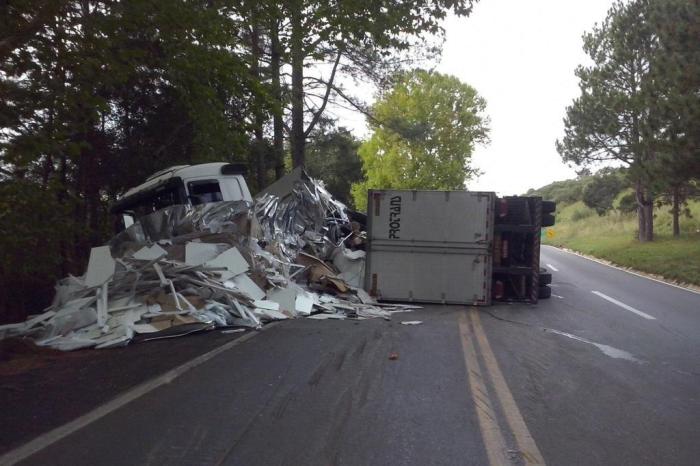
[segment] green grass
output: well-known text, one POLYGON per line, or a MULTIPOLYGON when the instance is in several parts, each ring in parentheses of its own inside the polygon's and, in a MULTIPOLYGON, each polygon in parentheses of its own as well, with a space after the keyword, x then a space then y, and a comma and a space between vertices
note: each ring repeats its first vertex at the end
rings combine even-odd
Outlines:
POLYGON ((564 206, 559 206, 556 216, 556 224, 553 228, 555 234, 554 238, 545 239, 544 243, 564 247, 613 262, 618 265, 662 276, 675 281, 700 285, 700 202, 690 202, 692 218, 681 217, 681 238, 672 238, 671 216, 668 212, 668 207, 663 207, 655 212, 655 241, 648 243, 641 243, 636 240, 637 224, 636 214, 621 214, 615 211, 601 217, 580 202, 564 206))

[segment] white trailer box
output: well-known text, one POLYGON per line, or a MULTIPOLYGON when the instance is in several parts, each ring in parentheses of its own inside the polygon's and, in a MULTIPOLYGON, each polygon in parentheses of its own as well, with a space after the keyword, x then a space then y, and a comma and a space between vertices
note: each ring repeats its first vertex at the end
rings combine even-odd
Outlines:
POLYGON ((381 300, 460 304, 489 305, 491 300, 491 244, 493 236, 493 223, 495 194, 490 192, 379 190, 370 190, 368 196, 368 237, 365 288, 381 300))

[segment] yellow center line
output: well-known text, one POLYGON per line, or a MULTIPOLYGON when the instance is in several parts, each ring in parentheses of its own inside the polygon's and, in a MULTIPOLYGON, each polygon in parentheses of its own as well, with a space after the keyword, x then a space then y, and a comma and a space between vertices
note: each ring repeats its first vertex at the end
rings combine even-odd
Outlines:
POLYGON ((491 466, 511 465, 506 456, 506 448, 504 440, 484 384, 484 380, 472 341, 472 334, 466 314, 462 313, 459 317, 459 326, 469 384, 475 407, 485 449, 491 466), (483 396, 477 396, 480 392, 483 396))
POLYGON ((478 346, 485 365, 485 370, 489 375, 509 427, 514 436, 526 465, 546 465, 542 455, 529 431, 525 422, 501 371, 495 357, 482 326, 476 308, 471 308, 469 313, 473 330, 476 337, 478 346))

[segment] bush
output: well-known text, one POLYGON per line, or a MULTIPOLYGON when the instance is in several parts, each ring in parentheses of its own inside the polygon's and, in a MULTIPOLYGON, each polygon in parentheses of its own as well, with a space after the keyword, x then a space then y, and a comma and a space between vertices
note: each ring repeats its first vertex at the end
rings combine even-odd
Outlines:
POLYGON ((571 221, 577 221, 582 220, 586 218, 588 218, 592 215, 592 211, 583 209, 579 209, 579 210, 574 211, 571 217, 571 221))
POLYGON ((636 212, 637 208, 637 204, 636 197, 635 193, 629 193, 620 198, 618 206, 618 210, 622 213, 631 213, 636 212))
POLYGON ((602 216, 613 208, 613 201, 618 194, 623 188, 623 184, 617 175, 613 173, 602 173, 604 174, 594 176, 586 186, 583 191, 583 195, 582 200, 587 206, 595 210, 598 215, 602 216))

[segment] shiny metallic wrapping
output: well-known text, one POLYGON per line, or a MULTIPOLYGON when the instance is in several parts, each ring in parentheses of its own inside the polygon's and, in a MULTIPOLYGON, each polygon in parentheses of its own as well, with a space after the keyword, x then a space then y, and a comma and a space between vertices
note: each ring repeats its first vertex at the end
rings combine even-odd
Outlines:
POLYGON ((109 245, 114 257, 121 257, 126 249, 162 240, 170 240, 180 237, 187 238, 192 235, 198 235, 202 233, 227 233, 237 235, 242 239, 250 235, 250 224, 249 220, 251 204, 245 201, 226 201, 193 206, 187 205, 175 205, 154 212, 141 218, 135 223, 111 239, 109 245))
POLYGON ((345 206, 333 198, 320 181, 315 180, 304 174, 292 183, 291 191, 286 195, 280 196, 268 193, 264 193, 255 199, 254 211, 255 219, 259 228, 260 239, 273 245, 284 259, 291 262, 295 260, 298 253, 309 240, 324 245, 324 251, 336 246, 338 239, 335 226, 339 223, 348 223, 345 206))

